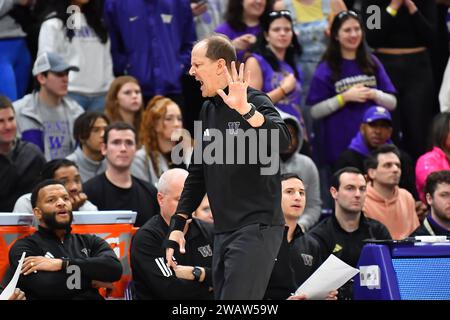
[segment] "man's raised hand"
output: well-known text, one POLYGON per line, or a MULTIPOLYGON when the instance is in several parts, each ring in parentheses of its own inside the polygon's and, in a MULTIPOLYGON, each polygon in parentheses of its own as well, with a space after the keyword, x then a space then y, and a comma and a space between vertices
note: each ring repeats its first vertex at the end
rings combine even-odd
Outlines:
POLYGON ((239 69, 239 73, 237 72, 236 63, 234 60, 231 64, 231 76, 227 68, 225 68, 226 76, 228 87, 228 95, 221 89, 217 90, 217 93, 221 96, 224 101, 230 108, 235 110, 242 115, 248 112, 250 108, 247 101, 247 89, 249 84, 250 78, 250 71, 244 72, 244 63, 241 63, 239 69))

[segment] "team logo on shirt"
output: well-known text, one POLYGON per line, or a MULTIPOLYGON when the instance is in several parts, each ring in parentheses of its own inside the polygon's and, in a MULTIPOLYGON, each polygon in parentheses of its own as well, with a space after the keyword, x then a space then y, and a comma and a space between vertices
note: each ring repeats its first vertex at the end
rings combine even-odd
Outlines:
POLYGON ((163 23, 168 24, 170 24, 172 20, 173 16, 174 15, 166 14, 161 14, 161 18, 163 22, 163 23))
POLYGON ((239 125, 240 127, 240 122, 228 122, 228 132, 232 135, 237 135, 238 133, 239 125))
POLYGON ((209 244, 208 245, 197 248, 197 249, 204 258, 212 256, 212 250, 209 244))
POLYGON ((341 245, 337 244, 336 244, 332 252, 332 253, 336 253, 342 250, 343 249, 341 245))
POLYGON ((89 257, 90 255, 90 250, 86 248, 84 248, 80 251, 85 254, 86 257, 89 257))
POLYGON ((303 260, 304 264, 304 265, 308 266, 312 266, 313 262, 313 257, 312 255, 304 254, 302 252, 301 256, 303 260))

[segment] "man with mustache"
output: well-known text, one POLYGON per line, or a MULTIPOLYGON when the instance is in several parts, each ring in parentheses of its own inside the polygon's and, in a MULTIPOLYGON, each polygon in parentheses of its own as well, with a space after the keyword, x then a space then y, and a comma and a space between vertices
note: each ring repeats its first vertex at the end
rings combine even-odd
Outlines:
POLYGON ((22 268, 18 286, 25 292, 27 299, 70 299, 102 299, 97 289, 101 287, 110 287, 111 283, 120 279, 122 272, 122 265, 106 241, 94 235, 78 234, 71 234, 72 212, 72 205, 69 194, 62 183, 56 180, 44 180, 35 187, 32 193, 31 200, 34 215, 39 222, 39 229, 34 234, 18 240, 10 249, 9 256, 10 267, 4 280, 8 283, 18 265, 19 260, 23 252, 27 252, 22 268))

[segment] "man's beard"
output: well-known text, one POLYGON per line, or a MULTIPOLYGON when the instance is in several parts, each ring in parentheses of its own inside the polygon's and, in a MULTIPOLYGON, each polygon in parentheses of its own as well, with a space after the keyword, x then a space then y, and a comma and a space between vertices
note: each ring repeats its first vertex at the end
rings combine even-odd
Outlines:
POLYGON ((56 212, 48 213, 44 213, 42 216, 43 220, 48 228, 51 230, 65 230, 69 229, 73 220, 73 216, 72 211, 68 211, 68 213, 70 217, 69 221, 65 222, 61 222, 63 223, 57 221, 56 218, 57 213, 56 212))

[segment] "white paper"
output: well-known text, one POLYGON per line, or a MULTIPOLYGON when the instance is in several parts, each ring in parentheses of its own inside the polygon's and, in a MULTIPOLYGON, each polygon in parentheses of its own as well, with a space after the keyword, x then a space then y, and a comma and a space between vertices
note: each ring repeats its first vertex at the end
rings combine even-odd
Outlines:
POLYGON ((23 262, 25 258, 26 252, 23 252, 23 253, 20 260, 13 277, 2 293, 0 295, 0 300, 8 300, 14 292, 15 289, 20 276, 23 262))
POLYGON ((294 295, 305 294, 309 300, 322 300, 326 298, 330 292, 338 289, 354 276, 359 273, 359 270, 350 266, 335 256, 331 254, 326 260, 296 291, 294 295))

